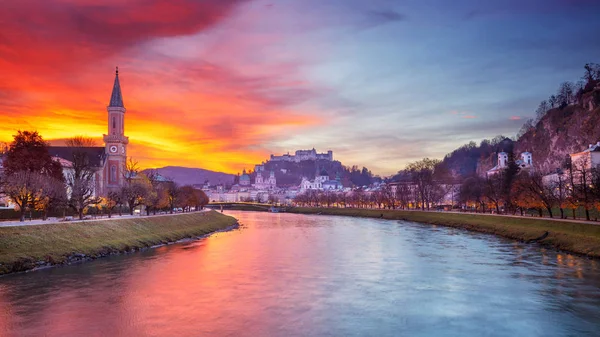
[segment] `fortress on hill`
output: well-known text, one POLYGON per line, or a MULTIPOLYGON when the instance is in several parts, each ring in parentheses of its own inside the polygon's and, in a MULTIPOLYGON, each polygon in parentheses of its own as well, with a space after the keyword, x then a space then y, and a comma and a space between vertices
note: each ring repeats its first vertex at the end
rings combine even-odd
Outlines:
POLYGON ((280 156, 276 156, 271 153, 270 160, 275 162, 279 161, 288 162, 299 162, 309 160, 324 160, 333 161, 333 152, 330 150, 325 153, 317 153, 314 148, 311 150, 297 150, 293 156, 288 153, 280 156))

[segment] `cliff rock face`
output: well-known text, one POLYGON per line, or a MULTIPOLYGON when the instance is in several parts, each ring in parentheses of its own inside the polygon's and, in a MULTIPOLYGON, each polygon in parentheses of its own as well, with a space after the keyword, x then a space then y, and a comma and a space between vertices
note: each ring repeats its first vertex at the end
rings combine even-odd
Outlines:
POLYGON ((516 156, 525 151, 532 152, 534 165, 540 173, 549 173, 558 168, 563 167, 569 154, 580 152, 588 148, 589 144, 594 144, 600 141, 600 108, 595 105, 592 100, 585 100, 588 104, 579 104, 550 110, 533 129, 523 135, 515 144, 514 152, 516 156))

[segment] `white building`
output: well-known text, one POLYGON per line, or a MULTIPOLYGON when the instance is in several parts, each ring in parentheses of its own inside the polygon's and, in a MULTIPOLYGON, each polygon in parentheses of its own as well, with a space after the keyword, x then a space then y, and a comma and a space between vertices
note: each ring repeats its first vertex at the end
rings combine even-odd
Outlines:
MULTIPOLYGON (((505 152, 498 153, 497 165, 492 168, 486 172, 488 176, 497 174, 508 167, 509 155, 505 152)), ((523 152, 520 157, 522 157, 514 162, 522 169, 529 169, 533 168, 533 164, 532 155, 530 152, 523 152)))
POLYGON ((261 172, 257 172, 255 180, 254 188, 258 190, 274 190, 276 187, 276 180, 274 171, 270 171, 269 177, 266 179, 263 178, 263 174, 261 172))
POLYGON ((339 177, 335 180, 330 180, 330 178, 326 171, 323 170, 316 174, 315 179, 311 181, 305 177, 303 177, 300 185, 300 192, 303 192, 307 190, 342 190, 343 187, 340 181, 339 177))
POLYGON ((596 167, 600 165, 600 141, 595 144, 590 144, 588 148, 583 151, 576 153, 570 155, 572 165, 575 170, 583 170, 581 169, 589 170, 596 167))

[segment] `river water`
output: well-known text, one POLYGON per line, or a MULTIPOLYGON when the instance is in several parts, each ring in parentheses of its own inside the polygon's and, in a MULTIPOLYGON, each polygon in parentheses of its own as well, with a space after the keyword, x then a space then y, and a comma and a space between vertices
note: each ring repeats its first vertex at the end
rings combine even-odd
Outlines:
POLYGON ((495 237, 448 228, 404 222, 331 216, 232 212, 241 222, 240 228, 191 243, 172 245, 129 255, 112 257, 82 264, 0 277, 0 336, 545 336, 600 336, 600 262, 495 237))

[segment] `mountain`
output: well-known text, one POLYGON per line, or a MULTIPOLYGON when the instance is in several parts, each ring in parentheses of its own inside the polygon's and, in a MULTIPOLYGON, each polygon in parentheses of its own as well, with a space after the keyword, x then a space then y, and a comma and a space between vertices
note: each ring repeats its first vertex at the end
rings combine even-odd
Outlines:
POLYGON ((175 166, 169 166, 165 167, 153 169, 161 175, 174 181, 180 185, 191 185, 198 184, 202 185, 207 181, 212 185, 222 184, 227 185, 233 184, 235 175, 207 170, 199 168, 191 168, 175 166))

